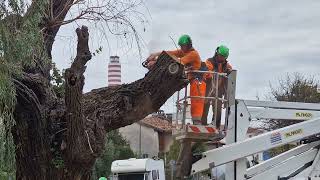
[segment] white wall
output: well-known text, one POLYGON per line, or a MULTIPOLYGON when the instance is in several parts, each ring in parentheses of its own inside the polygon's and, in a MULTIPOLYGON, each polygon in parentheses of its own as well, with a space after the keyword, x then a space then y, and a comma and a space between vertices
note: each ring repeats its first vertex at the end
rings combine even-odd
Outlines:
MULTIPOLYGON (((141 150, 142 154, 147 154, 150 156, 148 157, 158 156, 159 150, 159 141, 158 134, 154 129, 141 125, 141 150)), ((128 126, 119 129, 119 131, 122 135, 129 143, 132 150, 137 154, 139 154, 139 132, 140 126, 137 122, 128 126)))

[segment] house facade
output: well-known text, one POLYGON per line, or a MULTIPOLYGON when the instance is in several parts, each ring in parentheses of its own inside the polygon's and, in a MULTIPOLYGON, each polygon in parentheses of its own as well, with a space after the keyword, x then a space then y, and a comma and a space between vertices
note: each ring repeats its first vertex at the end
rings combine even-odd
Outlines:
POLYGON ((173 141, 172 132, 172 127, 171 120, 165 117, 157 115, 158 114, 154 114, 145 118, 138 122, 119 129, 119 131, 123 137, 127 140, 131 148, 138 156, 143 157, 158 157, 162 153, 168 152, 173 141))

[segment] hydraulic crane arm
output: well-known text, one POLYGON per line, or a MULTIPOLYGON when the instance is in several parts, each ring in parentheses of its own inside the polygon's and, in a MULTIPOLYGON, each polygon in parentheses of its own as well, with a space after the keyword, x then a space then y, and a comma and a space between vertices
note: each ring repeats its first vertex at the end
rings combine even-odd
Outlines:
POLYGON ((260 152, 279 146, 300 140, 309 136, 314 135, 319 133, 320 122, 320 118, 310 120, 283 128, 273 131, 251 138, 239 142, 224 146, 220 148, 204 152, 202 159, 193 164, 192 172, 194 173, 203 171, 235 160, 260 152))
POLYGON ((238 134, 239 138, 235 143, 228 144, 220 148, 207 151, 202 154, 202 159, 193 164, 192 169, 192 174, 199 172, 230 162, 242 159, 250 155, 258 153, 279 146, 300 140, 316 134, 320 133, 319 126, 320 128, 320 118, 315 118, 320 116, 320 105, 318 104, 307 103, 285 102, 256 101, 250 100, 237 100, 237 105, 231 107, 231 113, 234 116, 230 116, 228 120, 234 122, 238 121, 236 126, 233 122, 232 127, 228 127, 229 131, 227 134, 231 132, 231 134, 238 134), (249 121, 253 119, 259 119, 300 120, 309 120, 300 123, 262 134, 252 138, 245 138, 245 135, 248 128, 249 121))

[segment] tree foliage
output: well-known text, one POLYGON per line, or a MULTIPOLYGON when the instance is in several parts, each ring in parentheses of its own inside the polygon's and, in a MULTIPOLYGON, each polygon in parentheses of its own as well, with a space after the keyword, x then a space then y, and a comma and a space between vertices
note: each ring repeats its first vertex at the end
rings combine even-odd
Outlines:
POLYGON ((114 130, 114 131, 108 133, 107 135, 105 147, 106 147, 101 157, 97 159, 94 168, 94 174, 93 179, 97 179, 102 176, 106 177, 110 175, 111 175, 111 165, 114 160, 118 160, 127 159, 135 157, 135 156, 129 145, 126 140, 122 137, 118 130, 114 130))
POLYGON ((24 1, 12 0, 5 0, 0 3, 0 126, 0 171, 10 174, 14 173, 15 167, 14 154, 15 150, 11 130, 15 123, 13 116, 13 113, 16 101, 15 96, 15 89, 12 81, 12 77, 17 77, 21 75, 23 69, 27 67, 31 68, 36 66, 36 59, 42 56, 45 60, 45 55, 43 55, 43 42, 41 34, 39 32, 38 24, 41 19, 41 12, 44 6, 43 2, 38 2, 38 9, 34 14, 28 18, 22 18, 26 11, 26 5, 24 1))
MULTIPOLYGON (((181 145, 179 141, 175 140, 174 140, 171 146, 167 156, 167 162, 170 162, 170 160, 174 160, 175 161, 177 160, 179 156, 180 148, 181 145)), ((191 152, 192 150, 192 154, 199 154, 206 151, 207 150, 204 143, 198 142, 194 143, 192 146, 191 152)))
POLYGON ((170 147, 170 149, 167 156, 167 162, 171 162, 169 161, 172 160, 176 161, 178 158, 180 149, 180 145, 179 141, 176 140, 175 139, 170 147))
MULTIPOLYGON (((181 146, 181 142, 177 141, 179 140, 174 140, 171 146, 166 158, 166 176, 168 179, 171 175, 173 169, 175 171, 178 169, 170 167, 170 162, 177 162, 177 159, 178 161, 181 146)), ((206 151, 207 149, 204 143, 202 142, 196 142, 192 144, 192 146, 191 151, 192 155, 198 155, 206 151)), ((190 157, 190 160, 192 161, 195 159, 192 157, 190 157)), ((176 167, 175 165, 174 167, 176 167)), ((175 175, 175 172, 174 173, 175 175)))
POLYGON ((63 77, 64 76, 64 72, 59 72, 61 71, 57 68, 55 63, 52 63, 52 67, 51 82, 52 86, 53 84, 53 89, 55 92, 57 96, 57 97, 62 98, 64 98, 65 88, 64 90, 65 82, 65 81, 63 77))

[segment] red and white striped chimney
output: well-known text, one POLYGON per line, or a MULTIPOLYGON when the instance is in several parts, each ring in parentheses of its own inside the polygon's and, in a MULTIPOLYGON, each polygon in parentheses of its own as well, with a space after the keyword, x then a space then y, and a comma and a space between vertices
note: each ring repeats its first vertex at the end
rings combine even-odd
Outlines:
POLYGON ((121 85, 121 65, 118 56, 110 56, 110 61, 108 65, 108 86, 114 86, 121 85))

